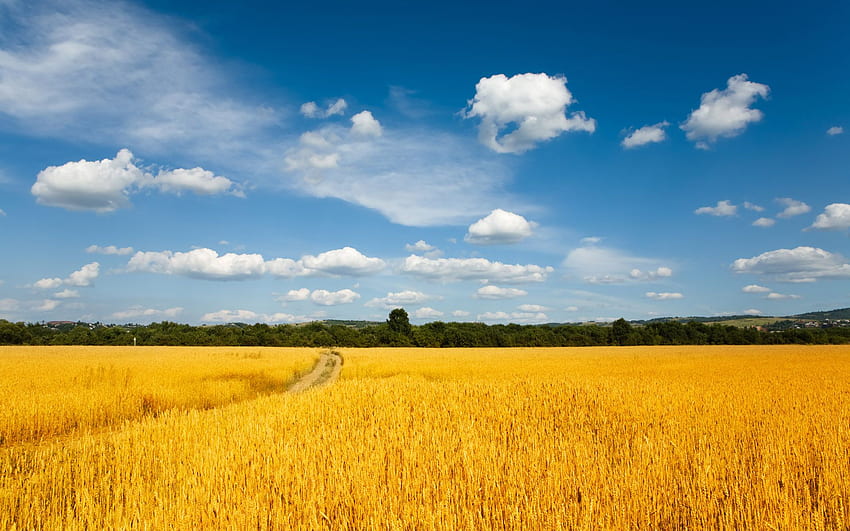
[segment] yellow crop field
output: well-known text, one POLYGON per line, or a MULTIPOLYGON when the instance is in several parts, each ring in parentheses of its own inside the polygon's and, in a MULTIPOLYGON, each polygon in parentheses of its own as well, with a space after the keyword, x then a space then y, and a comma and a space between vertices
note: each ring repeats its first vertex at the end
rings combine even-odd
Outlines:
POLYGON ((317 358, 315 349, 294 349, 207 347, 151 347, 147 348, 58 346, 54 347, 0 347, 0 444, 6 445, 39 441, 80 431, 113 427, 127 421, 158 414, 171 409, 206 409, 285 389, 299 373, 308 371, 317 358))
MULTIPOLYGON (((645 347, 518 349, 340 349, 345 360, 340 380, 330 386, 297 394, 275 393, 208 408, 172 408, 140 417, 108 430, 80 430, 35 444, 0 444, 0 529, 172 528, 291 529, 848 529, 850 514, 850 347, 831 347, 645 347)), ((40 349, 0 350, 3 386, 22 398, 39 373, 18 358, 39 357, 40 349)), ((180 349, 148 358, 170 382, 180 381, 180 349)), ((63 370, 61 361, 45 354, 44 379, 66 383, 80 370, 63 370)), ((319 351, 272 348, 261 360, 313 360, 319 351)), ((65 387, 66 401, 78 400, 86 387, 72 382, 65 387)), ((98 364, 121 367, 105 350, 98 364)), ((210 365, 208 375, 234 369, 210 365)), ((259 349, 228 349, 237 354, 259 349)))

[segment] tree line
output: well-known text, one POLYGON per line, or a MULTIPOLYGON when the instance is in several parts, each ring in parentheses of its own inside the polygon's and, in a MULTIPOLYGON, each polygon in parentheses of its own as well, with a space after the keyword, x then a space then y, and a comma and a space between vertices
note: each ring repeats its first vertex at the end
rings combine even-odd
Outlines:
POLYGON ((675 321, 633 325, 621 318, 610 325, 538 325, 494 324, 437 321, 417 326, 409 324, 406 311, 391 313, 386 322, 360 328, 317 322, 297 325, 238 324, 207 326, 195 326, 166 321, 144 325, 67 324, 56 329, 37 323, 10 322, 0 319, 0 345, 148 345, 223 346, 380 347, 538 347, 637 345, 721 345, 776 344, 850 344, 850 328, 794 329, 777 332, 692 321, 684 323, 675 321))

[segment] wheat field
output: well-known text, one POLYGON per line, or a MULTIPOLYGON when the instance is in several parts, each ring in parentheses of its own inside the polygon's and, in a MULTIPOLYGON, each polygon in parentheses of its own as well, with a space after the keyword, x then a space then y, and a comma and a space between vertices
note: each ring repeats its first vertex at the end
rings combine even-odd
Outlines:
POLYGON ((53 437, 118 426, 125 422, 159 414, 169 410, 207 409, 283 390, 300 374, 308 370, 318 357, 314 349, 156 347, 150 348, 56 346, 52 347, 0 347, 0 443, 5 445, 49 440, 53 437))
MULTIPOLYGON (((3 434, 20 434, 0 444, 0 527, 6 529, 173 528, 286 529, 848 529, 850 521, 850 347, 738 347, 518 348, 514 349, 340 349, 345 360, 341 379, 331 386, 297 394, 266 392, 207 404, 121 414, 121 424, 92 422, 102 429, 42 430, 36 441, 14 423, 32 423, 24 413, 1 418, 3 434)), ((0 349, 5 408, 21 400, 35 408, 42 390, 46 404, 79 403, 78 413, 88 407, 87 368, 121 382, 125 350, 95 352, 84 348, 52 356, 39 349, 0 349), (60 385, 48 393, 49 381, 60 385)), ((210 362, 195 372, 182 368, 181 349, 145 349, 152 381, 199 383, 257 361, 285 376, 308 367, 319 351, 304 349, 270 349, 258 359, 242 358, 261 349, 226 349, 216 355, 199 348, 194 360, 210 362)), ((53 413, 48 407, 33 417, 48 425, 53 413)), ((187 383, 183 399, 199 394, 187 383)), ((132 383, 148 378, 131 370, 132 383)))

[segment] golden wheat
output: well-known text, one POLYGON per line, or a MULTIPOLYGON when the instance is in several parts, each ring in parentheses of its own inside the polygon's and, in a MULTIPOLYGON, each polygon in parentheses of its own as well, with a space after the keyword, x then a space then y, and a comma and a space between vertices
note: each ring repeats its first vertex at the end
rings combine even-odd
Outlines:
POLYGON ((206 409, 282 390, 300 373, 308 369, 317 358, 315 349, 290 349, 211 347, 67 347, 0 347, 0 370, 2 390, 0 394, 0 445, 38 441, 87 429, 105 428, 172 409, 206 409))
POLYGON ((40 445, 19 445, 0 450, 0 527, 84 529, 96 527, 330 529, 846 529, 850 522, 850 351, 847 347, 638 347, 609 349, 344 349, 343 379, 330 387, 296 395, 276 394, 208 410, 169 410, 103 433, 85 433, 40 445))

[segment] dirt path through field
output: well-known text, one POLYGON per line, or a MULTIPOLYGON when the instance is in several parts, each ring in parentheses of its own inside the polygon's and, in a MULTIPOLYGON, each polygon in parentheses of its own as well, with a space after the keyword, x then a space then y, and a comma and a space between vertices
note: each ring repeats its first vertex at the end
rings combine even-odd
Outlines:
POLYGON ((332 383, 339 377, 343 362, 341 355, 335 351, 327 351, 322 353, 313 370, 305 375, 288 388, 288 392, 296 393, 332 383))

